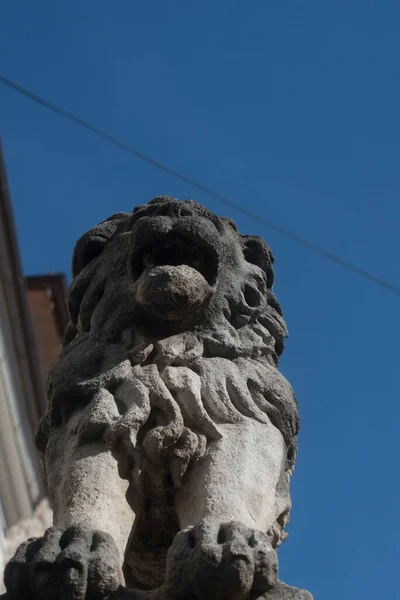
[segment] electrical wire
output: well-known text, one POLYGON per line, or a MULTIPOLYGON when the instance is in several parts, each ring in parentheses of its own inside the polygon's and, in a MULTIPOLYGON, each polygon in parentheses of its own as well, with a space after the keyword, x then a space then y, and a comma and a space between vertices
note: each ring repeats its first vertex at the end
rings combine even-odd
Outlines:
POLYGON ((393 284, 375 275, 367 270, 361 268, 288 229, 280 226, 248 209, 227 197, 218 193, 209 187, 169 167, 148 155, 143 153, 125 142, 59 106, 46 100, 0 74, 0 83, 10 88, 34 102, 82 127, 101 138, 149 165, 191 186, 257 222, 303 246, 330 261, 363 278, 393 293, 400 295, 400 287, 393 284))

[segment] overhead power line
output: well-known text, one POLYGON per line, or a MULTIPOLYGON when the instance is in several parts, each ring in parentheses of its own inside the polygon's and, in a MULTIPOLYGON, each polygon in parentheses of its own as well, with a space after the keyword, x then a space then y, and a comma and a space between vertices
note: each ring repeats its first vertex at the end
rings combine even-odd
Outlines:
POLYGON ((212 197, 224 204, 265 226, 283 236, 290 239, 351 272, 387 290, 400 295, 400 288, 368 271, 361 268, 288 229, 284 228, 244 207, 227 197, 222 195, 205 185, 169 167, 105 131, 59 106, 46 100, 0 74, 0 82, 36 103, 73 122, 138 159, 157 169, 162 171, 212 197))

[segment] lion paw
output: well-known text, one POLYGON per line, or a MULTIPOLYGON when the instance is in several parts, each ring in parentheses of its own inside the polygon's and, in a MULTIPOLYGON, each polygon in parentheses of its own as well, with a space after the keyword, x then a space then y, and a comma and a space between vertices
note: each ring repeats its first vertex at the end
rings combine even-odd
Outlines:
POLYGON ((233 600, 242 600, 259 597, 277 583, 277 560, 276 555, 266 534, 250 529, 239 523, 233 522, 221 524, 210 520, 205 520, 195 527, 184 530, 177 534, 168 555, 166 585, 167 595, 172 598, 183 599, 196 598, 200 600, 218 600, 222 598, 229 598, 233 600))
POLYGON ((80 527, 71 527, 65 531, 55 528, 48 529, 42 538, 31 539, 21 545, 14 556, 6 566, 4 580, 7 591, 6 600, 103 600, 109 597, 119 586, 123 580, 117 548, 110 535, 97 531, 93 531, 80 527))

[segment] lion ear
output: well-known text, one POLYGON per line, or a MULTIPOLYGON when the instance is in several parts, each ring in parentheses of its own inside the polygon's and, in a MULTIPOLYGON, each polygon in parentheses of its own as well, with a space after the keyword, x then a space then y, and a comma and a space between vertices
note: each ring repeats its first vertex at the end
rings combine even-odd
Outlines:
POLYGON ((74 278, 94 259, 101 254, 106 244, 120 229, 122 220, 128 221, 131 216, 127 213, 116 213, 83 235, 78 241, 75 246, 72 259, 72 276, 74 278))

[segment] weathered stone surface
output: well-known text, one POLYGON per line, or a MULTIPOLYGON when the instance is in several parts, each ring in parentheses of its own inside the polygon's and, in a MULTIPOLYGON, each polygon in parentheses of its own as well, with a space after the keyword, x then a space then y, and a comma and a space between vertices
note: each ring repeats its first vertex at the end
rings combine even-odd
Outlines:
MULTIPOLYGON (((9 528, 6 534, 5 544, 3 548, 5 564, 15 553, 20 544, 30 537, 41 537, 52 524, 53 515, 47 499, 43 499, 36 508, 31 518, 25 519, 14 525, 9 528)), ((2 580, 3 572, 1 572, 0 593, 5 591, 2 580)))
POLYGON ((290 507, 289 482, 296 456, 298 424, 297 404, 291 386, 276 368, 287 332, 279 305, 273 293, 272 253, 261 238, 240 235, 231 220, 219 218, 195 202, 160 197, 128 214, 118 213, 81 237, 74 251, 73 280, 69 293, 70 322, 61 354, 50 374, 48 384, 49 405, 38 430, 37 444, 42 457, 54 512, 54 526, 43 538, 23 545, 8 568, 6 579, 9 598, 106 598, 201 599, 310 598, 306 593, 278 583, 275 549, 285 539, 290 507))

